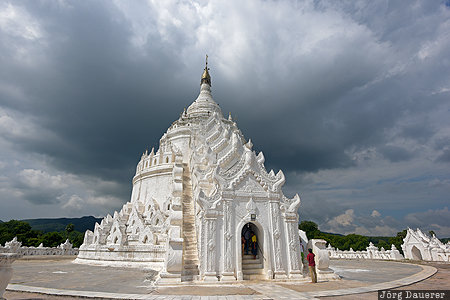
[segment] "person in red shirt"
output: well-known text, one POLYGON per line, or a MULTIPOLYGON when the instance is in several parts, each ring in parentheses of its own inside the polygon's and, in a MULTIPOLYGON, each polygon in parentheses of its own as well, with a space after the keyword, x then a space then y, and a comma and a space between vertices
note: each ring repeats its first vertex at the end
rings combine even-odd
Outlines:
POLYGON ((307 260, 309 265, 309 269, 312 282, 313 283, 317 283, 317 276, 315 266, 315 256, 312 251, 312 249, 308 249, 309 253, 307 256, 307 260))

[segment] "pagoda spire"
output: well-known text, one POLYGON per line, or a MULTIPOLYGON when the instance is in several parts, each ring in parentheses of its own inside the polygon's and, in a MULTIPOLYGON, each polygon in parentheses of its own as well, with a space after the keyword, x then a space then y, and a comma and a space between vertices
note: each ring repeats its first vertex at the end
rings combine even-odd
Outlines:
POLYGON ((206 63, 203 74, 202 73, 201 82, 201 86, 204 83, 209 84, 207 85, 211 86, 211 77, 208 71, 209 70, 208 65, 208 55, 206 55, 206 63))

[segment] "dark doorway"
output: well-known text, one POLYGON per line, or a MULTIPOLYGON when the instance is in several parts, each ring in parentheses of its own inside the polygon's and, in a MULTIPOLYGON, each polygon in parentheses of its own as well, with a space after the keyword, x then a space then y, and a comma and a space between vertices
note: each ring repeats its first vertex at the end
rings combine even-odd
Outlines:
POLYGON ((249 222, 243 226, 241 233, 242 261, 243 279, 264 279, 264 256, 262 251, 263 247, 263 234, 254 223, 249 222))
POLYGON ((421 260, 423 259, 421 253, 421 251, 414 245, 411 250, 411 253, 414 260, 421 260))
POLYGON ((249 222, 243 226, 241 233, 242 253, 244 255, 251 255, 256 256, 260 254, 260 236, 258 228, 253 224, 249 222))

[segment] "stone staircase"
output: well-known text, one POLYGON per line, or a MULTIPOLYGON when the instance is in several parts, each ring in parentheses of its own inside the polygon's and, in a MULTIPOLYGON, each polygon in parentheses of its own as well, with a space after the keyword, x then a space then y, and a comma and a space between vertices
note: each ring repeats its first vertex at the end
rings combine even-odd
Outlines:
POLYGON ((192 281, 198 279, 199 271, 198 267, 199 263, 197 247, 197 241, 195 223, 195 214, 192 193, 192 187, 189 169, 185 163, 183 169, 183 185, 182 208, 183 217, 182 226, 183 248, 183 255, 182 266, 181 281, 192 281))
POLYGON ((256 260, 253 255, 245 255, 245 253, 242 257, 242 265, 243 279, 246 280, 261 280, 265 279, 265 276, 263 266, 262 259, 260 255, 256 255, 256 260))

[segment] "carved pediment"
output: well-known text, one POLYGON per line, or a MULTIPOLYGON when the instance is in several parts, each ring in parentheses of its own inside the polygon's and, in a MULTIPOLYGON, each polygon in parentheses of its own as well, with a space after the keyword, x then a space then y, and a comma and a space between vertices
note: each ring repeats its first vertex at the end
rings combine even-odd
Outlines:
POLYGON ((252 175, 248 174, 237 186, 236 190, 241 192, 252 193, 261 193, 266 192, 266 190, 252 175))

